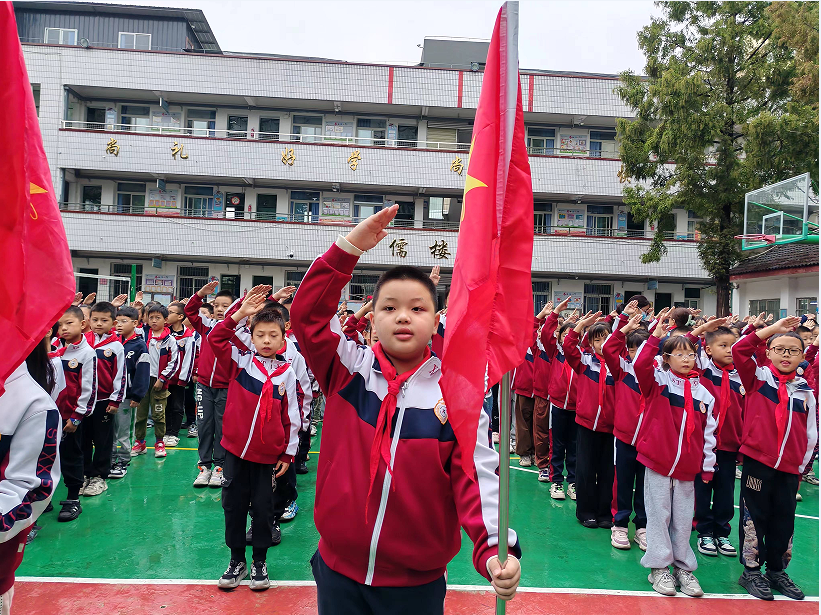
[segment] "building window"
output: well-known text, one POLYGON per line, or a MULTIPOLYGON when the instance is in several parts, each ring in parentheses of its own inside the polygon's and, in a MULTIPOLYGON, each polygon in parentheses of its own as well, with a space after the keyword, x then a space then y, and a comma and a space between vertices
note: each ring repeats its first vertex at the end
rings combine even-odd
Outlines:
POLYGON ((47 44, 76 45, 77 41, 77 29, 46 28, 44 42, 47 44))
POLYGON ((248 116, 241 116, 229 115, 227 123, 227 137, 232 138, 238 138, 243 139, 247 138, 248 120, 248 116))
POLYGON ((418 133, 418 127, 415 125, 400 125, 398 128, 398 134, 397 147, 417 147, 418 133))
POLYGON ((607 131, 590 131, 590 157, 596 157, 617 158, 616 140, 616 133, 607 131))
POLYGON ((252 286, 265 285, 273 287, 273 276, 259 275, 253 275, 252 278, 252 286))
POLYGON ((299 222, 317 222, 319 213, 319 204, 321 193, 310 191, 291 191, 290 200, 290 210, 293 220, 299 222))
POLYGON ((102 189, 102 185, 82 185, 82 210, 87 211, 100 211, 102 189))
POLYGON ((184 190, 184 194, 183 215, 191 217, 211 217, 213 214, 214 198, 214 188, 202 186, 186 186, 184 190))
POLYGON ((612 235, 613 217, 613 206, 587 205, 587 235, 602 236, 608 236, 612 235))
POLYGON ((701 288, 684 288, 684 300, 683 307, 695 309, 700 309, 701 288))
POLYGON ((178 284, 177 293, 178 297, 190 297, 203 286, 209 282, 209 267, 184 266, 178 267, 178 284))
POLYGON ((293 286, 298 288, 301 283, 302 279, 304 278, 305 272, 297 271, 285 271, 285 286, 293 286))
POLYGON ((186 111, 187 121, 186 125, 188 132, 194 136, 214 137, 216 110, 198 109, 189 109, 186 111))
POLYGON ((797 307, 796 316, 802 316, 805 314, 816 314, 818 311, 818 302, 817 297, 813 297, 809 298, 797 298, 797 307))
POLYGON ((31 84, 32 90, 36 111, 37 116, 39 117, 40 98, 41 88, 40 84, 31 84))
POLYGON ((99 273, 99 269, 95 268, 80 268, 78 273, 86 275, 75 275, 76 283, 77 284, 76 289, 85 296, 98 291, 99 278, 97 277, 99 273))
POLYGON ((773 314, 775 318, 779 318, 780 310, 780 299, 762 299, 758 300, 749 300, 749 315, 756 315, 762 312, 769 314, 773 314))
MULTIPOLYGON (((111 275, 121 277, 131 278, 132 268, 132 263, 111 263, 111 275)), ((123 280, 111 280, 110 296, 115 297, 121 294, 128 294, 130 283, 123 280)), ((142 286, 143 264, 134 264, 136 268, 135 292, 141 290, 142 286)))
POLYGON ((607 284, 584 284, 584 298, 585 312, 592 311, 594 312, 599 311, 603 314, 609 314, 612 308, 612 286, 607 284))
POLYGON ((92 130, 103 130, 105 127, 105 122, 106 108, 98 108, 88 107, 86 110, 86 121, 85 128, 92 130))
POLYGON ((363 274, 358 274, 354 273, 349 286, 349 298, 353 301, 365 301, 368 296, 373 296, 375 287, 380 275, 363 274))
POLYGON ((118 47, 122 49, 149 50, 151 49, 151 34, 143 33, 139 33, 119 32, 119 38, 118 47))
POLYGON ((644 237, 645 233, 645 220, 637 220, 633 217, 632 213, 628 212, 627 215, 627 237, 644 237))
POLYGON ((526 130, 527 134, 527 146, 529 154, 538 154, 542 155, 546 154, 550 155, 555 153, 554 147, 555 139, 555 129, 551 128, 528 126, 526 130))
POLYGON ((122 182, 117 184, 117 213, 138 214, 143 214, 145 207, 146 183, 124 183, 122 182))
POLYGON ((672 239, 675 237, 675 233, 677 226, 677 217, 675 213, 669 213, 660 220, 657 228, 662 232, 665 239, 672 239))
POLYGON ((550 282, 534 281, 532 284, 532 289, 534 309, 534 314, 538 314, 545 306, 550 299, 550 282))
POLYGON ((279 130, 280 122, 279 118, 268 118, 260 117, 258 139, 263 140, 279 140, 279 130))
POLYGON ((387 121, 383 119, 357 118, 356 131, 357 143, 363 145, 373 145, 384 146, 386 137, 387 121))
POLYGON ((295 115, 293 117, 292 131, 295 136, 295 141, 310 142, 317 142, 321 141, 323 117, 319 116, 295 115))
POLYGON ((256 211, 256 218, 259 220, 276 220, 277 200, 277 194, 257 194, 256 211))
POLYGON ((121 123, 125 125, 124 130, 134 130, 144 132, 148 131, 147 127, 151 125, 150 106, 123 105, 121 109, 121 123))
POLYGON ((399 207, 398 211, 391 225, 397 227, 414 227, 415 211, 415 206, 412 201, 402 202, 401 201, 396 203, 399 207))
POLYGON ((384 205, 384 197, 379 195, 355 194, 354 197, 354 218, 359 219, 363 219, 368 217, 381 210, 384 205))
POLYGON ((534 232, 540 234, 547 234, 551 232, 552 222, 552 203, 538 202, 534 202, 534 232))
MULTIPOLYGON (((220 277, 219 291, 228 290, 236 297, 240 297, 240 275, 234 274, 222 274, 220 277)), ((186 296, 185 294, 180 296, 186 296)))
POLYGON ((687 234, 687 239, 700 239, 699 225, 702 221, 702 219, 697 217, 694 211, 688 211, 687 234))

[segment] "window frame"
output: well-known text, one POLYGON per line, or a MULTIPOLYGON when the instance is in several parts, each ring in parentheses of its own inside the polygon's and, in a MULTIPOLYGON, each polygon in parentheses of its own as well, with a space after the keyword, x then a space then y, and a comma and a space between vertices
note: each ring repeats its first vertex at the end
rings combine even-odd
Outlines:
POLYGON ((152 50, 152 40, 153 38, 151 33, 137 32, 131 32, 119 31, 118 34, 118 49, 126 49, 137 50, 141 51, 152 50), (148 49, 142 49, 137 47, 137 36, 148 36, 148 49), (134 46, 132 47, 122 46, 122 36, 124 35, 134 36, 134 46))
MULTIPOLYGON (((354 132, 356 143, 360 145, 371 146, 385 146, 387 143, 388 127, 389 122, 387 118, 379 117, 361 116, 357 116, 355 121, 354 132), (384 128, 363 127, 362 129, 367 131, 372 135, 369 137, 363 137, 359 135, 360 127, 359 122, 363 120, 384 122, 384 128), (375 137, 373 133, 377 131, 383 131, 384 137, 375 137)), ((397 135, 398 137, 398 128, 397 135)))
POLYGON ((280 140, 280 135, 281 117, 260 117, 259 120, 257 136, 257 140, 276 141, 280 140), (275 133, 262 130, 262 121, 277 121, 277 130, 275 133))
POLYGON ((309 143, 322 142, 324 135, 324 115, 320 114, 316 115, 312 114, 293 114, 291 130, 293 140, 296 141, 309 143), (302 118, 319 118, 319 124, 315 125, 313 124, 299 123, 295 122, 297 117, 302 118), (311 134, 302 134, 302 127, 307 127, 316 128, 318 132, 311 134))
POLYGON ((353 301, 366 301, 366 297, 374 295, 375 286, 381 274, 377 274, 358 272, 354 271, 348 286, 348 300, 353 301), (362 292, 353 293, 353 286, 361 287, 362 292), (364 278, 368 278, 366 281, 364 278))
POLYGON ((145 212, 147 197, 147 184, 144 182, 118 182, 116 186, 116 190, 115 194, 117 203, 116 205, 117 213, 123 213, 143 215, 145 212), (120 189, 120 185, 141 184, 144 186, 142 193, 137 190, 120 189), (141 211, 137 211, 133 202, 135 196, 141 196, 143 200, 141 211), (122 203, 121 195, 128 195, 128 204, 122 203), (126 206, 128 210, 126 211, 126 206))
POLYGON ((177 296, 182 297, 191 296, 210 281, 210 269, 208 265, 203 266, 181 265, 177 269, 177 296), (183 274, 183 270, 195 270, 193 269, 205 270, 205 276, 201 275, 202 272, 196 273, 191 272, 188 276, 183 274), (185 289, 183 285, 185 279, 185 289), (190 289, 188 286, 190 280, 190 289))
POLYGON ((526 145, 528 154, 543 155, 551 155, 555 154, 555 145, 557 128, 553 127, 537 125, 526 125, 526 145), (536 130, 553 131, 553 137, 531 135, 531 129, 536 130), (533 145, 532 140, 534 139, 542 140, 543 144, 540 146, 533 145), (552 142, 548 147, 548 141, 552 142))
POLYGON ((249 115, 228 115, 226 118, 226 137, 228 138, 247 139, 249 132, 249 115), (245 129, 231 129, 230 124, 232 118, 245 120, 245 129))
POLYGON ((748 301, 749 314, 758 314, 762 312, 774 314, 775 319, 779 317, 781 308, 780 305, 780 298, 769 298, 765 299, 754 299, 748 301), (771 304, 776 304, 774 309, 771 304))
POLYGON ((613 303, 613 284, 605 284, 585 283, 583 289, 583 303, 585 311, 600 311, 604 314, 609 314, 612 309, 613 303), (596 305, 593 307, 589 300, 595 300, 596 305), (609 290, 604 292, 605 288, 609 290))
POLYGON ((78 29, 66 28, 46 27, 44 34, 44 44, 74 45, 77 45, 78 35, 78 29), (48 43, 48 34, 49 30, 56 30, 60 32, 60 37, 59 35, 60 43, 48 43), (74 43, 67 43, 63 41, 63 36, 65 32, 70 32, 74 34, 74 43))
POLYGON ((796 315, 801 316, 804 314, 810 314, 814 313, 818 311, 818 297, 796 297, 796 315), (801 309, 802 302, 807 302, 807 309, 801 309), (815 312, 812 311, 811 306, 815 303, 815 312))
MULTIPOLYGON (((135 293, 142 289, 143 271, 143 263, 136 263, 110 262, 110 276, 130 277, 131 273, 131 266, 136 265, 135 287, 134 290, 135 293), (119 272, 114 269, 120 266, 127 267, 127 271, 123 271, 119 272)), ((111 280, 111 286, 109 290, 110 297, 115 297, 121 294, 126 294, 124 290, 126 283, 120 280, 111 280)))

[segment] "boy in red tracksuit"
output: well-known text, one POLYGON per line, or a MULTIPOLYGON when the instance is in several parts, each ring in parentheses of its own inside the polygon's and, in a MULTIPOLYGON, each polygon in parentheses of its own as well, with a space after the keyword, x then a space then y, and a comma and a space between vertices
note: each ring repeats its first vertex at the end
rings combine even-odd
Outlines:
POLYGON ((185 401, 186 389, 194 374, 194 364, 196 356, 196 332, 191 328, 185 326, 186 317, 184 312, 185 304, 181 302, 173 302, 168 307, 168 325, 171 335, 175 338, 178 348, 178 354, 177 369, 169 384, 169 395, 167 407, 167 429, 164 441, 165 447, 176 447, 179 443, 179 434, 185 414, 185 401))
POLYGON ((806 380, 796 372, 804 357, 803 340, 794 331, 800 322, 800 318, 788 317, 744 337, 731 348, 734 363, 746 391, 740 452, 744 457, 740 491, 740 521, 739 525, 740 559, 745 569, 738 582, 752 595, 765 600, 773 600, 772 588, 792 599, 804 599, 804 594, 784 570, 791 559, 796 501, 799 478, 811 457, 818 437, 816 425, 816 399, 806 380), (768 365, 760 367, 753 355, 766 355, 768 365), (766 575, 761 574, 761 567, 766 562, 766 575))
POLYGON ((349 339, 361 344, 365 344, 365 340, 363 333, 367 327, 369 322, 366 315, 372 310, 372 303, 369 299, 359 310, 348 318, 343 326, 343 331, 349 339))
POLYGON ((577 383, 578 379, 565 359, 562 343, 567 333, 574 325, 573 317, 569 318, 557 332, 559 314, 568 307, 569 297, 556 306, 548 316, 542 328, 540 338, 550 365, 548 388, 550 393, 551 455, 550 459, 552 484, 550 494, 552 499, 565 500, 564 483, 565 478, 563 473, 566 467, 568 487, 567 495, 572 500, 576 500, 576 465, 577 431, 575 417, 577 383))
POLYGON ((707 482, 711 479, 715 463, 714 447, 716 422, 713 416, 714 397, 700 384, 699 373, 695 370, 696 346, 685 336, 669 336, 659 351, 661 335, 675 328, 675 323, 667 318, 669 308, 661 312, 653 333, 638 351, 634 365, 635 372, 645 403, 645 413, 637 444, 638 461, 645 466, 645 503, 647 515, 647 550, 640 563, 651 570, 648 579, 654 590, 663 595, 675 597, 677 586, 687 595, 695 597, 702 596, 703 592, 693 572, 697 567, 697 562, 689 541, 695 501, 694 480, 701 474, 700 480, 707 482), (656 368, 655 358, 661 354, 662 368, 656 368))
POLYGON ((645 404, 637 382, 633 364, 638 349, 650 334, 640 326, 643 317, 635 302, 631 302, 618 317, 613 334, 609 336, 601 348, 607 367, 615 382, 615 407, 613 429, 615 440, 615 498, 613 527, 611 531, 611 545, 618 549, 630 549, 628 527, 632 513, 635 529, 634 542, 645 552, 647 548, 646 532, 647 518, 644 500, 644 482, 645 468, 637 459, 636 443, 643 418, 645 404), (633 315, 628 321, 628 313, 633 315))
MULTIPOLYGON (((327 399, 321 451, 318 464, 315 521, 321 540, 312 561, 320 615, 359 613, 423 614, 444 613, 446 566, 461 548, 460 524, 474 543, 473 564, 504 600, 514 596, 520 575, 518 559, 510 557, 502 567, 497 557, 498 455, 487 443, 488 416, 476 407, 479 420, 475 445, 473 477, 464 474, 461 447, 452 430, 439 385, 441 362, 427 347, 437 326, 434 285, 425 273, 413 267, 397 267, 383 274, 375 288, 373 323, 380 341, 372 347, 360 346, 346 339, 335 313, 338 299, 364 250, 373 249, 383 237, 399 207, 393 205, 366 219, 313 263, 303 279, 293 303, 292 322, 300 348, 327 399)), ((514 531, 505 538, 517 556, 520 552, 514 531)))
MULTIPOLYGON (((539 338, 540 331, 537 331, 536 345, 533 347, 534 357, 533 391, 534 395, 533 428, 534 452, 534 462, 539 469, 538 480, 545 483, 552 482, 550 461, 551 447, 551 427, 549 398, 550 360, 543 344, 539 338)), ((543 310, 537 315, 536 320, 542 328, 545 324, 545 318, 553 309, 553 302, 548 302, 543 310)))
POLYGON ((576 403, 577 441, 576 476, 576 516, 580 523, 587 528, 613 528, 613 514, 611 509, 614 474, 613 428, 615 387, 613 376, 609 374, 600 349, 611 332, 609 323, 597 321, 602 313, 587 313, 565 337, 563 343, 564 356, 578 377, 578 387, 576 403), (588 351, 581 348, 581 337, 586 329, 585 335, 591 346, 588 351))
POLYGON ((697 345, 703 335, 703 344, 699 353, 698 367, 702 372, 701 383, 715 399, 714 414, 717 423, 716 436, 716 468, 711 482, 695 481, 695 494, 696 500, 695 519, 698 536, 698 549, 702 554, 715 557, 720 553, 734 558, 738 553, 728 538, 731 530, 730 522, 734 514, 733 506, 736 464, 742 432, 742 412, 745 388, 733 363, 732 348, 736 341, 734 333, 725 326, 727 319, 721 318, 706 322, 688 335, 697 345))
POLYGON ((226 451, 222 490, 226 543, 231 551, 231 562, 217 585, 222 589, 235 589, 248 573, 246 562, 246 522, 249 506, 253 507, 252 526, 252 544, 251 589, 259 592, 271 586, 267 575, 266 554, 272 543, 272 529, 275 524, 273 486, 293 462, 298 446, 298 433, 302 420, 297 400, 296 377, 285 357, 276 353, 284 346, 285 326, 280 314, 273 310, 261 310, 268 292, 248 293, 239 309, 216 325, 210 335, 210 343, 216 357, 230 377, 226 407, 223 422, 222 444, 226 451), (240 342, 234 346, 236 323, 252 316, 250 331, 253 351, 240 342))

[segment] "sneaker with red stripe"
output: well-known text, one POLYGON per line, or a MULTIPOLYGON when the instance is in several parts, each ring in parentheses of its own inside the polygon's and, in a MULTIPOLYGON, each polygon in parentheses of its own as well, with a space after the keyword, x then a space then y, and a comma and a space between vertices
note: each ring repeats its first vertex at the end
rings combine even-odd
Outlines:
POLYGON ((158 441, 155 446, 155 455, 154 453, 155 458, 161 458, 167 456, 165 445, 162 441, 158 441))

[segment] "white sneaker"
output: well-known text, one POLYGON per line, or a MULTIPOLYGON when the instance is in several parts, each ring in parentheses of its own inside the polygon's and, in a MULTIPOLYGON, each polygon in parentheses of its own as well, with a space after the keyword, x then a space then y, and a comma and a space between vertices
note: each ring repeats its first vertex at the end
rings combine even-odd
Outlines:
POLYGON ((742 467, 737 465, 735 471, 735 478, 738 480, 740 480, 742 476, 742 467))
POLYGON ((84 495, 85 491, 88 486, 90 482, 90 478, 88 477, 84 477, 83 485, 81 487, 79 491, 79 495, 82 496, 84 495))
POLYGON ((211 469, 204 466, 199 465, 198 467, 199 471, 198 475, 193 483, 193 487, 198 488, 207 487, 210 481, 212 473, 211 469))
POLYGON ((173 436, 168 436, 168 435, 164 437, 164 443, 166 447, 174 447, 178 446, 179 442, 179 437, 173 436))
POLYGON ((638 545, 641 550, 646 552, 647 548, 646 529, 644 528, 640 528, 636 530, 634 537, 634 542, 638 545))
POLYGON ((550 492, 550 498, 557 500, 565 500, 566 496, 563 487, 562 483, 555 483, 555 482, 551 485, 550 492))
POLYGON ((498 444, 500 440, 498 432, 492 432, 492 440, 493 444, 498 444))
POLYGON ((673 571, 673 575, 676 585, 681 588, 682 593, 692 597, 701 597, 704 593, 698 581, 692 572, 681 569, 674 566, 673 571))
POLYGON ((511 439, 510 444, 510 449, 509 447, 510 454, 515 454, 516 450, 516 443, 515 439, 511 439))
POLYGON ((532 457, 533 456, 527 455, 521 455, 519 461, 519 465, 522 467, 531 467, 533 462, 532 457))
POLYGON ((676 596, 676 581, 667 568, 659 568, 657 569, 652 569, 648 576, 648 580, 651 584, 654 590, 659 593, 666 596, 676 596))
POLYGON ((84 491, 83 495, 87 497, 91 497, 99 495, 107 489, 107 484, 105 480, 99 477, 94 477, 90 479, 88 484, 84 491))
POLYGON ((223 471, 222 467, 216 466, 211 474, 208 485, 213 488, 222 488, 222 483, 223 471))
POLYGON ((310 425, 310 435, 313 437, 317 435, 317 429, 316 424, 311 423, 313 424, 310 425))
POLYGON ((611 527, 611 544, 614 548, 624 550, 629 550, 631 546, 629 540, 627 528, 621 527, 611 527))
POLYGON ((568 486, 567 493, 568 497, 572 500, 575 501, 577 496, 576 495, 576 489, 575 484, 569 484, 568 486))
POLYGON ((812 469, 808 470, 803 476, 803 480, 809 484, 814 485, 819 485, 819 480, 812 469))

